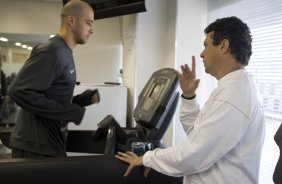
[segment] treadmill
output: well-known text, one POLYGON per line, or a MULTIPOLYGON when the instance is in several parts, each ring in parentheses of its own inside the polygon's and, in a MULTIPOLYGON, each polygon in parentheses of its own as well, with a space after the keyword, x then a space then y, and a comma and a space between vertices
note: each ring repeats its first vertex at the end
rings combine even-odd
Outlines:
MULTIPOLYGON (((146 179, 143 175, 143 167, 134 168, 128 177, 123 176, 128 166, 128 164, 114 158, 114 154, 118 151, 131 150, 130 144, 137 141, 153 143, 154 148, 160 147, 163 148, 166 146, 162 143, 162 138, 168 127, 174 114, 178 102, 179 94, 177 91, 178 82, 176 70, 170 68, 164 68, 153 73, 151 77, 138 97, 138 103, 134 111, 134 118, 136 122, 136 127, 120 127, 119 124, 112 115, 106 116, 98 125, 98 130, 90 131, 73 130, 68 132, 67 148, 67 152, 89 153, 93 155, 81 156, 71 156, 62 158, 58 157, 42 158, 14 159, 4 159, 0 160, 0 179, 1 183, 24 183, 31 184, 70 183, 88 184, 92 183, 103 184, 116 184, 120 183, 125 184, 147 184, 152 183, 173 184, 182 184, 184 177, 173 177, 162 174, 152 169, 146 179)), ((8 132, 0 133, 0 137, 3 143, 8 147, 8 132)))

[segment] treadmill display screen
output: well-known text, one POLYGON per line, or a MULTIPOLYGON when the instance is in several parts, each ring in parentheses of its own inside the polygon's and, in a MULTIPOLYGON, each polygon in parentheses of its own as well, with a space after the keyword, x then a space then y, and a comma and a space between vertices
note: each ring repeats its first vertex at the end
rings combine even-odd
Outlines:
POLYGON ((156 84, 154 88, 149 96, 151 98, 155 99, 156 96, 161 86, 161 84, 156 84))

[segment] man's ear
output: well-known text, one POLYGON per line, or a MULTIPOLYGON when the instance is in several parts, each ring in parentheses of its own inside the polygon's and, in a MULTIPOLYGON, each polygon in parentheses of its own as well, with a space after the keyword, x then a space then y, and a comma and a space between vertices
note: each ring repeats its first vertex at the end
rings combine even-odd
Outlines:
POLYGON ((73 25, 75 21, 75 17, 71 16, 68 16, 67 19, 67 23, 70 27, 71 26, 73 25))
POLYGON ((221 52, 225 53, 229 51, 229 40, 227 39, 223 39, 221 42, 221 52))

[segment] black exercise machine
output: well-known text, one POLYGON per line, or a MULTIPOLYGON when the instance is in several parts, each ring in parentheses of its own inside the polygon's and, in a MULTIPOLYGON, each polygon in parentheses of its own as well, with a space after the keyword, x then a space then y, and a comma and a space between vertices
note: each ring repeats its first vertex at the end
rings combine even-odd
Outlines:
POLYGON ((170 68, 166 68, 158 71, 153 74, 140 94, 138 98, 138 103, 134 111, 134 116, 137 126, 133 128, 124 128, 120 127, 118 122, 110 115, 106 116, 98 125, 99 128, 91 136, 94 141, 100 140, 100 138, 107 136, 106 146, 104 153, 107 155, 115 154, 117 150, 124 151, 131 150, 131 144, 134 142, 152 143, 154 148, 160 147, 163 148, 166 146, 162 143, 162 139, 170 123, 175 111, 178 101, 179 94, 176 89, 178 85, 178 78, 175 70, 170 68))
MULTIPOLYGON (((130 184, 157 183, 168 184, 172 183, 177 184, 182 184, 183 177, 173 177, 162 174, 152 169, 146 179, 143 175, 143 167, 135 168, 128 177, 122 177, 128 166, 129 165, 114 158, 113 155, 117 150, 131 150, 130 146, 132 142, 151 142, 155 148, 160 147, 166 147, 162 143, 162 138, 167 129, 174 114, 177 105, 179 94, 177 91, 178 81, 176 71, 170 68, 164 68, 154 73, 151 77, 142 91, 138 98, 138 103, 134 111, 134 116, 137 126, 133 128, 120 127, 118 122, 110 115, 105 117, 98 125, 99 128, 95 131, 69 131, 68 135, 67 148, 67 152, 94 153, 99 155, 83 156, 73 156, 64 158, 18 159, 8 159, 0 160, 0 179, 1 183, 7 183, 11 184, 16 183, 40 184, 59 183, 77 183, 84 184, 89 183, 110 184, 117 183, 130 184)), ((7 131, 4 136, 7 137, 7 131)))

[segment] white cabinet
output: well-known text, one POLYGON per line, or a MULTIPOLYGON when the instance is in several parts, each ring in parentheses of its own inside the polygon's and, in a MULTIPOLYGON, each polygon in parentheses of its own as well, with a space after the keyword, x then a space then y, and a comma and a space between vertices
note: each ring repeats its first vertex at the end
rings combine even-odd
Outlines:
POLYGON ((79 94, 88 89, 98 89, 100 96, 100 103, 91 105, 86 107, 86 111, 81 124, 77 126, 73 123, 69 123, 68 128, 70 130, 97 130, 97 124, 108 115, 110 114, 114 116, 116 120, 120 125, 120 126, 125 127, 126 125, 127 103, 127 88, 122 86, 108 85, 89 85, 83 84, 75 87, 74 95, 79 94))

